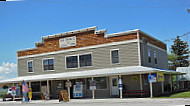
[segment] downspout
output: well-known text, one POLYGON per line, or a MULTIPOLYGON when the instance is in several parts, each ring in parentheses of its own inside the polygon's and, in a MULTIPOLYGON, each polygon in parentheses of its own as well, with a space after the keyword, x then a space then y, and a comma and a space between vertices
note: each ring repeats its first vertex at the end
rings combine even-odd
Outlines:
POLYGON ((137 30, 137 36, 138 48, 138 54, 139 62, 139 66, 143 65, 141 63, 141 54, 140 45, 140 41, 139 30, 137 30))

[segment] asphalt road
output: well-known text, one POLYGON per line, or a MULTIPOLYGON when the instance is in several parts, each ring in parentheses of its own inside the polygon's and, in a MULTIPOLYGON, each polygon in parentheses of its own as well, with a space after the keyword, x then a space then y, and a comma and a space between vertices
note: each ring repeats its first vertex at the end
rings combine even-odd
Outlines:
POLYGON ((181 106, 190 105, 190 98, 179 98, 169 99, 165 98, 159 99, 141 98, 134 98, 116 99, 110 98, 112 99, 94 99, 96 100, 88 99, 72 99, 68 102, 58 102, 58 100, 54 100, 42 101, 40 100, 36 101, 32 101, 29 103, 23 103, 20 101, 14 102, 16 101, 10 101, 2 102, 4 101, 0 100, 0 106, 90 106, 88 105, 93 106, 181 106))

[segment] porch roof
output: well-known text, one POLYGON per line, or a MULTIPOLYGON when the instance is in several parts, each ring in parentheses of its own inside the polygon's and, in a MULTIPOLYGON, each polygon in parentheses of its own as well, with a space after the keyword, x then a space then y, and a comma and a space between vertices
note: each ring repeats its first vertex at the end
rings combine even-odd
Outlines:
POLYGON ((151 67, 139 66, 126 66, 128 67, 124 67, 108 68, 102 69, 90 70, 84 71, 66 72, 62 73, 48 74, 39 75, 25 76, 14 78, 9 79, 0 81, 0 83, 15 83, 23 81, 23 80, 28 81, 38 81, 51 80, 68 79, 80 78, 95 77, 105 76, 120 75, 140 74, 151 73, 162 72, 166 74, 183 74, 185 73, 178 72, 171 70, 160 69, 151 67))

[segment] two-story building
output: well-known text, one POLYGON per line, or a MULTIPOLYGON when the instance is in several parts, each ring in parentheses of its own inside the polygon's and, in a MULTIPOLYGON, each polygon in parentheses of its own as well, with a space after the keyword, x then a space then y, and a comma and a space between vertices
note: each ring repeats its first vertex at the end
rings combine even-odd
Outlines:
POLYGON ((39 95, 43 92, 47 92, 50 96, 50 98, 57 98, 60 90, 66 89, 70 92, 70 96, 72 99, 74 95, 74 86, 77 82, 81 82, 83 86, 82 90, 83 94, 82 98, 100 98, 115 97, 130 96, 136 93, 137 94, 143 95, 142 91, 143 92, 147 91, 149 96, 156 96, 160 95, 164 93, 173 91, 176 83, 174 80, 174 76, 182 73, 168 70, 168 66, 167 51, 166 44, 151 36, 138 29, 123 32, 108 34, 107 35, 106 30, 97 30, 97 27, 90 27, 84 29, 66 32, 42 37, 42 41, 35 43, 35 48, 26 49, 17 51, 18 61, 18 78, 8 79, 9 80, 0 81, 0 83, 19 83, 24 80, 29 83, 29 85, 32 89, 33 95, 39 95), (148 79, 148 75, 161 73, 163 74, 164 80, 151 83, 149 83, 148 79), (91 80, 95 81, 96 86, 96 90, 90 90, 90 84, 91 80), (71 87, 67 89, 65 82, 71 81, 71 87), (121 80, 120 84, 123 88, 123 90, 119 90, 119 79, 121 80))

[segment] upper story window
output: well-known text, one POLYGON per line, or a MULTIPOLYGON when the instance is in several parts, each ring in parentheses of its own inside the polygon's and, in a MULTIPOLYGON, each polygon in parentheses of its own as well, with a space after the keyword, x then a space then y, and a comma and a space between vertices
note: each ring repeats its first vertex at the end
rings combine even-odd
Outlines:
POLYGON ((54 71, 54 59, 52 58, 48 59, 43 59, 43 70, 46 71, 54 71))
POLYGON ((91 66, 92 66, 92 59, 91 54, 87 54, 83 55, 79 55, 80 65, 80 67, 91 66))
POLYGON ((76 68, 83 67, 92 66, 92 54, 80 54, 82 55, 68 56, 66 58, 66 68, 76 68))
POLYGON ((33 67, 33 60, 29 60, 31 61, 27 61, 28 73, 33 73, 34 72, 33 67))
POLYGON ((78 68, 78 56, 68 56, 70 57, 66 57, 66 67, 69 68, 78 68))
POLYGON ((157 63, 157 54, 155 50, 154 52, 154 61, 156 65, 157 63))
POLYGON ((119 63, 119 50, 118 49, 116 50, 111 50, 111 63, 114 64, 119 63))
POLYGON ((151 63, 151 52, 149 48, 148 51, 148 62, 151 63))

